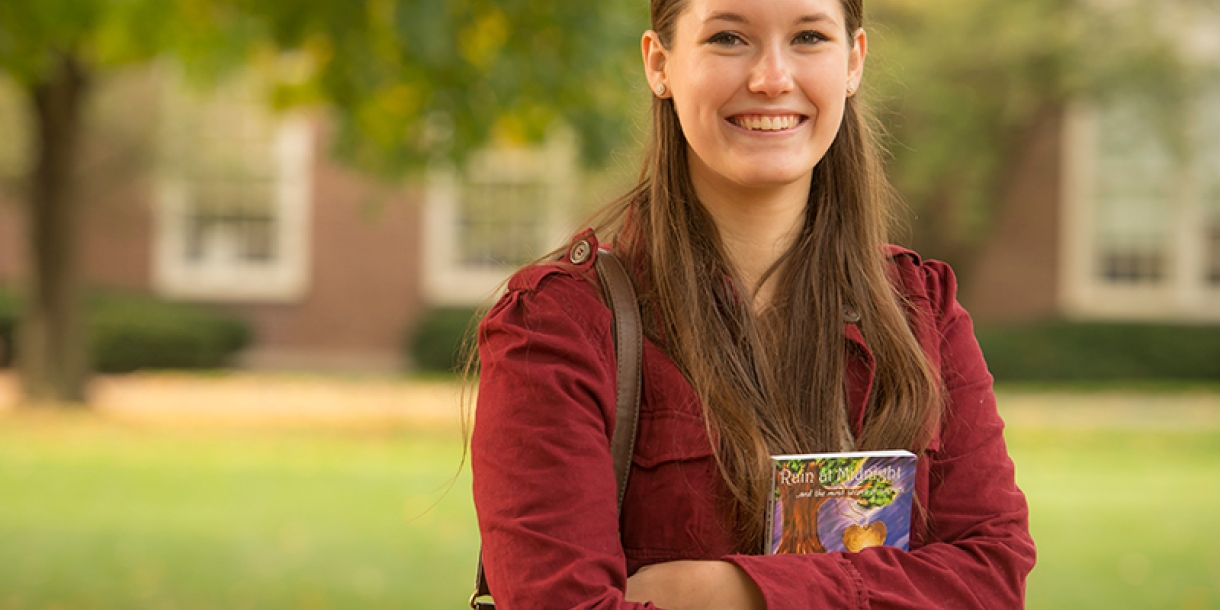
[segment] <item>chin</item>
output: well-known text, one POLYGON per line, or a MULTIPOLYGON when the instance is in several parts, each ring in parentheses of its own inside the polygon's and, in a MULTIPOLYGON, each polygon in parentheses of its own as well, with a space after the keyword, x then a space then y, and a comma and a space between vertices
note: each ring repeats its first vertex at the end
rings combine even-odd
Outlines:
POLYGON ((743 187, 752 188, 774 188, 787 186, 803 180, 807 181, 813 167, 791 168, 784 168, 771 167, 762 168, 758 171, 746 172, 737 176, 736 182, 743 187))

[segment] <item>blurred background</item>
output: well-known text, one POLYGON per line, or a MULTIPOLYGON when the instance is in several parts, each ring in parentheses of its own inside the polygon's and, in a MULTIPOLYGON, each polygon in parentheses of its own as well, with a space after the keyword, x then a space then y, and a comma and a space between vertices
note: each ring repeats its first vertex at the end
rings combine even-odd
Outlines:
MULTIPOLYGON (((544 0, 7 0, 0 4, 0 566, 0 608, 464 608, 478 543, 462 444, 454 354, 469 321, 512 270, 563 243, 595 208, 631 186, 647 127, 648 92, 639 69, 638 39, 649 23, 644 0, 573 3, 544 0)), ((1220 5, 1208 0, 867 0, 870 59, 862 92, 886 133, 890 177, 908 205, 894 239, 953 265, 993 374, 1041 556, 1028 588, 1030 608, 1220 608, 1220 5)))

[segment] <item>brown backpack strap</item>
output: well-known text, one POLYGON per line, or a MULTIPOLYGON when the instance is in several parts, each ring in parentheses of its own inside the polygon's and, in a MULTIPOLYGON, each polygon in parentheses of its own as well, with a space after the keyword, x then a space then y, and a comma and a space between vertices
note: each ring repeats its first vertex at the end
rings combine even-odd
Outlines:
POLYGON ((470 601, 470 607, 474 610, 494 610, 495 606, 493 601, 480 601, 480 598, 490 596, 490 590, 485 575, 480 549, 478 560, 476 575, 475 590, 471 596, 470 601))
POLYGON ((617 507, 621 511, 630 472, 630 465, 636 438, 642 377, 643 334, 638 301, 631 279, 621 261, 608 250, 600 250, 595 264, 608 302, 613 312, 617 368, 616 425, 610 444, 617 484, 617 507))
MULTIPOLYGON (((625 495, 637 430, 642 375, 643 331, 637 297, 630 276, 620 260, 608 250, 599 249, 595 265, 606 301, 612 311, 617 373, 615 428, 609 440, 617 487, 617 504, 620 514, 625 495)), ((480 549, 474 594, 470 598, 470 607, 475 610, 495 610, 494 601, 479 601, 491 594, 484 572, 480 549)))

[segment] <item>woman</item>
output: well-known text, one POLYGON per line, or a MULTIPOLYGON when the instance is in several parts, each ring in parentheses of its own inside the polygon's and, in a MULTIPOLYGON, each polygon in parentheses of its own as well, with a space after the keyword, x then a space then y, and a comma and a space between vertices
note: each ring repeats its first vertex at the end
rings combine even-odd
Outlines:
POLYGON ((858 99, 867 48, 860 0, 652 0, 652 26, 641 40, 645 72, 654 96, 652 141, 639 185, 607 210, 595 233, 630 263, 647 329, 639 431, 620 528, 608 439, 614 424, 615 366, 610 311, 601 301, 589 263, 547 262, 521 270, 480 327, 481 385, 472 448, 474 487, 489 582, 500 609, 547 608, 1014 608, 1023 606, 1025 577, 1035 562, 1024 497, 1016 486, 986 368, 966 314, 955 300, 955 279, 947 266, 885 244, 885 225, 891 197, 858 99), (911 551, 872 547, 858 553, 760 556, 770 455, 850 450, 907 449, 919 454, 911 551))

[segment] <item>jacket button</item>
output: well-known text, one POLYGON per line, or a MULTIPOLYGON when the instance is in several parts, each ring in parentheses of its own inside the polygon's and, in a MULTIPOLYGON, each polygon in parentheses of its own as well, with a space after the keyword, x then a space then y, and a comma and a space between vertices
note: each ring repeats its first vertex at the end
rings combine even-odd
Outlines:
POLYGON ((581 240, 573 245, 569 254, 569 258, 572 263, 579 265, 583 264, 589 260, 592 253, 592 245, 586 240, 581 240))
POLYGON ((844 319, 846 323, 853 324, 859 322, 861 318, 858 312, 850 306, 844 306, 843 311, 844 319))

